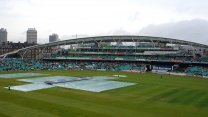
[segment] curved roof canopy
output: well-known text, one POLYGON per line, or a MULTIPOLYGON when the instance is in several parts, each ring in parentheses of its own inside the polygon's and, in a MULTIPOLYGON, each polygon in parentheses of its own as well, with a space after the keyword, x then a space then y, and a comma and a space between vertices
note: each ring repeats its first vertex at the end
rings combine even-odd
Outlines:
POLYGON ((193 42, 182 40, 167 38, 160 37, 142 36, 130 36, 126 35, 128 36, 106 36, 88 37, 80 38, 64 40, 60 41, 53 42, 45 44, 38 45, 32 46, 25 48, 19 50, 29 49, 40 48, 44 47, 48 47, 60 45, 80 44, 81 43, 91 43, 108 42, 153 42, 168 43, 175 44, 186 45, 190 45, 196 47, 208 48, 208 45, 201 44, 193 42))
MULTIPOLYGON (((39 45, 32 46, 20 49, 16 51, 10 52, 11 53, 15 53, 21 51, 27 50, 30 49, 34 49, 50 47, 54 46, 69 45, 74 44, 91 43, 108 42, 152 42, 167 43, 183 45, 190 45, 194 47, 208 48, 208 45, 201 44, 193 42, 183 40, 167 38, 160 37, 144 36, 126 35, 121 35, 119 36, 100 36, 90 37, 78 38, 65 40, 53 42, 39 45)), ((7 54, 9 54, 8 52, 7 54)))

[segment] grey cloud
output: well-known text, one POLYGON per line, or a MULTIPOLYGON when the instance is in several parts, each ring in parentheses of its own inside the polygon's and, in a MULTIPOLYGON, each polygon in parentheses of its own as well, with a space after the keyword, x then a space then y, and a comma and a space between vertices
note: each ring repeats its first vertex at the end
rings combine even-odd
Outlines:
POLYGON ((206 15, 208 13, 208 9, 207 7, 208 1, 206 0, 181 0, 175 3, 178 3, 174 5, 175 9, 174 10, 178 12, 187 13, 194 15, 206 15))
MULTIPOLYGON (((26 17, 19 12, 18 11, 17 9, 21 6, 22 7, 21 5, 27 6, 31 6, 32 8, 32 4, 30 0, 0 0, 0 18, 2 19, 13 20, 14 18, 18 19, 16 18, 21 18, 26 17)), ((25 12, 27 12, 26 9, 25 12)))
POLYGON ((108 34, 113 35, 131 35, 131 33, 127 32, 127 31, 121 28, 120 29, 112 31, 106 34, 110 35, 108 34))
POLYGON ((136 12, 127 19, 132 22, 133 22, 141 18, 140 13, 141 12, 136 11, 138 12, 136 12))
POLYGON ((185 40, 196 42, 204 44, 208 44, 208 21, 200 19, 193 19, 195 20, 183 21, 174 23, 170 23, 158 25, 150 25, 142 29, 139 33, 140 35, 157 36, 173 38, 185 40))
POLYGON ((201 16, 205 15, 206 16, 208 12, 208 7, 207 9, 208 1, 206 0, 139 0, 141 1, 137 1, 137 3, 143 6, 148 6, 152 8, 159 9, 169 10, 179 13, 181 13, 193 15, 195 16, 196 15, 203 15, 201 16))

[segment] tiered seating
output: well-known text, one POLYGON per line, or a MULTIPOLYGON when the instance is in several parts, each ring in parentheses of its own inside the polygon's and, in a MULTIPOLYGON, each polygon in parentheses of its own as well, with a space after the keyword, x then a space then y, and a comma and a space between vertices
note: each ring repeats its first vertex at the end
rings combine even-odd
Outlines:
POLYGON ((48 62, 33 60, 12 59, 11 59, 7 59, 0 63, 0 69, 1 71, 6 70, 29 70, 40 69, 53 70, 57 70, 74 69, 79 69, 96 70, 100 69, 107 70, 142 70, 145 68, 144 65, 140 64, 128 63, 120 63, 102 62, 48 62))
POLYGON ((132 68, 133 67, 129 64, 122 64, 118 65, 119 66, 115 69, 118 70, 122 70, 120 71, 127 70, 131 70, 132 68))
POLYGON ((99 54, 95 55, 97 54, 92 55, 90 54, 75 54, 71 55, 65 56, 62 55, 58 56, 53 55, 53 57, 60 58, 76 59, 104 59, 119 60, 134 60, 138 59, 151 60, 169 61, 176 60, 186 61, 189 62, 194 60, 190 57, 183 56, 179 57, 175 56, 166 56, 164 55, 158 56, 159 55, 147 56, 142 55, 138 56, 140 55, 135 56, 137 55, 132 56, 128 55, 113 55, 99 54))
POLYGON ((197 61, 202 62, 208 62, 208 57, 202 57, 197 61))
MULTIPOLYGON (((4 61, 0 62, 0 71, 9 70, 14 70, 12 71, 19 70, 30 70, 37 69, 56 70, 74 69, 99 70, 101 69, 104 70, 119 70, 123 71, 128 70, 137 70, 144 71, 146 68, 144 64, 128 63, 107 62, 49 62, 33 60, 12 59, 5 59, 4 61)), ((194 66, 192 67, 188 67, 185 71, 187 74, 192 75, 208 76, 208 68, 206 67, 198 66, 194 66)))
POLYGON ((109 51, 93 50, 82 49, 80 50, 72 50, 74 49, 64 50, 64 49, 59 51, 55 54, 52 54, 52 58, 59 58, 78 59, 102 59, 121 60, 135 60, 140 59, 147 60, 166 61, 172 61, 176 60, 176 61, 195 62, 208 62, 208 57, 203 57, 197 60, 193 58, 193 53, 188 51, 179 51, 175 50, 173 51, 168 49, 173 49, 172 47, 168 47, 162 48, 158 46, 159 47, 154 48, 155 49, 157 48, 157 50, 144 50, 136 51, 132 48, 152 48, 154 47, 150 44, 140 44, 142 45, 137 45, 137 47, 133 46, 126 46, 110 45, 112 46, 106 45, 99 48, 102 49, 106 49, 106 48, 110 49, 109 51), (159 54, 152 54, 154 55, 149 54, 145 54, 145 52, 157 53, 160 52, 164 54, 161 55, 159 54), (128 50, 121 50, 123 49, 130 49, 128 50), (163 53, 168 53, 166 54, 168 55, 165 54, 163 53))
POLYGON ((134 65, 132 68, 138 70, 145 70, 145 65, 139 64, 134 65))
POLYGON ((178 53, 178 55, 185 56, 191 56, 192 54, 192 52, 186 51, 182 51, 178 53))
POLYGON ((186 73, 190 75, 197 75, 204 76, 208 76, 208 68, 196 66, 192 67, 187 68, 186 73))
POLYGON ((8 59, 6 60, 1 62, 1 69, 4 70, 17 70, 15 69, 25 70, 26 69, 25 65, 26 66, 24 62, 19 59, 8 59))

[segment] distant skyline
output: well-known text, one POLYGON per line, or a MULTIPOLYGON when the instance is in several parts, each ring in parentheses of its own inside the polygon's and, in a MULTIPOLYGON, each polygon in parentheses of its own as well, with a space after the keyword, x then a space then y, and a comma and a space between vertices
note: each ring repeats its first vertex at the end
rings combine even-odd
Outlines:
POLYGON ((102 35, 140 35, 164 37, 174 38, 196 42, 206 44, 208 45, 208 34, 207 36, 208 28, 208 1, 204 0, 0 0, 0 28, 6 28, 8 33, 8 41, 19 42, 26 42, 26 32, 28 28, 36 28, 38 35, 38 43, 45 43, 49 41, 49 36, 53 33, 57 33, 62 41, 63 40, 74 37, 77 35, 87 36, 102 35))

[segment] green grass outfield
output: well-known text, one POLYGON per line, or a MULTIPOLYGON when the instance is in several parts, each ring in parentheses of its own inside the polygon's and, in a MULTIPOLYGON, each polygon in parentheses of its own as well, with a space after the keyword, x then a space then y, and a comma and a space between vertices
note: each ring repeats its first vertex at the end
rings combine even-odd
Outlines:
MULTIPOLYGON (((160 75, 148 73, 140 73, 114 72, 80 71, 35 71, 41 73, 47 73, 52 75, 85 76, 111 76, 115 74, 127 75, 127 77, 117 79, 120 81, 124 81, 138 83, 137 85, 102 92, 98 93, 78 90, 61 88, 58 87, 47 89, 29 92, 25 92, 10 90, 3 88, 9 85, 19 85, 24 83, 22 82, 17 82, 16 79, 0 79, 0 117, 11 117, 9 116, 18 117, 208 117, 208 79, 205 79, 190 77, 167 75, 163 75, 162 79, 160 75)), ((3 73, 12 73, 10 72, 0 72, 3 73)))

